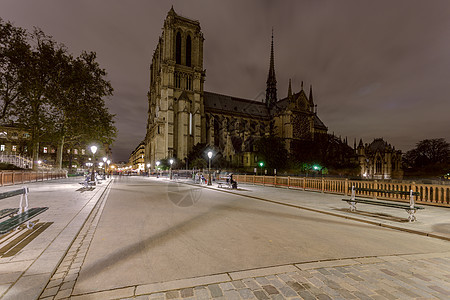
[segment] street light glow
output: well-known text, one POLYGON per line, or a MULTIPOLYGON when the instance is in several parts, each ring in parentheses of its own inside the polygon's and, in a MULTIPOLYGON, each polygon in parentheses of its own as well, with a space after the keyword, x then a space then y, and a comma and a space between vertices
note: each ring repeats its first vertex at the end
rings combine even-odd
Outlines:
POLYGON ((151 164, 149 162, 147 165, 147 168, 150 168, 151 164))
POLYGON ((210 150, 208 153, 209 154, 207 154, 210 159, 211 159, 213 154, 210 150))
POLYGON ((171 165, 173 164, 174 160, 173 159, 169 159, 171 160, 169 161, 171 165))
POLYGON ((108 157, 103 157, 103 162, 105 162, 106 164, 107 158, 108 157))
POLYGON ((90 147, 92 153, 95 154, 96 153, 98 148, 96 148, 98 147, 94 145, 90 147))

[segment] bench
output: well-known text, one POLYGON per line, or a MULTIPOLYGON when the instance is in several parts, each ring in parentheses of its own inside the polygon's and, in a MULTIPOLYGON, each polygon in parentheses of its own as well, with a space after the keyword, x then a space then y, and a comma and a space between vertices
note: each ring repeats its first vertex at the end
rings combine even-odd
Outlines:
POLYGON ((342 199, 342 201, 346 201, 350 206, 350 211, 356 211, 356 203, 360 203, 370 205, 383 206, 393 208, 405 209, 408 214, 408 219, 410 223, 417 220, 415 216, 416 211, 425 208, 423 207, 415 206, 414 196, 420 196, 420 193, 411 191, 397 191, 376 189, 364 188, 357 188, 353 185, 351 188, 351 199, 342 199), (410 201, 409 205, 391 202, 378 201, 374 200, 362 199, 356 199, 356 191, 361 192, 377 193, 388 194, 396 194, 409 196, 410 201))
POLYGON ((224 186, 230 189, 237 189, 237 182, 233 180, 233 182, 232 184, 231 179, 228 175, 227 177, 219 178, 219 181, 216 182, 218 183, 218 188, 222 188, 224 186), (221 180, 226 180, 224 181, 220 181, 221 180))
POLYGON ((231 186, 229 182, 227 182, 217 181, 216 183, 218 184, 218 188, 223 188, 224 184, 228 189, 229 187, 231 190, 231 186))
MULTIPOLYGON (((96 186, 97 182, 97 180, 91 181, 91 176, 92 175, 88 174, 85 179, 84 181, 78 183, 82 185, 83 185, 84 188, 87 188, 91 186, 96 186)), ((99 183, 101 183, 100 181, 99 183)))
POLYGON ((35 224, 28 221, 30 220, 48 209, 48 207, 44 207, 28 208, 28 197, 29 190, 26 186, 20 189, 2 193, 0 193, 0 200, 20 195, 21 196, 18 208, 10 208, 2 209, 0 215, 0 219, 9 216, 9 218, 4 221, 0 222, 0 234, 2 235, 14 229, 27 222, 27 228, 31 230, 35 224), (25 206, 23 206, 23 200, 25 197, 25 206))

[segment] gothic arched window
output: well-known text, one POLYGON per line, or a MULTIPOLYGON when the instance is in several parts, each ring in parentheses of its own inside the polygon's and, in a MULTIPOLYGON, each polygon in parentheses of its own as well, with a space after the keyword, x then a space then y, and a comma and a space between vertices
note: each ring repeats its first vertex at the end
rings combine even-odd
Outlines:
POLYGON ((186 66, 190 67, 191 65, 191 45, 192 47, 191 39, 190 35, 188 35, 186 41, 186 66))
POLYGON ((176 64, 181 64, 181 34, 179 31, 176 36, 176 46, 175 44, 176 51, 176 55, 175 53, 176 59, 176 64))

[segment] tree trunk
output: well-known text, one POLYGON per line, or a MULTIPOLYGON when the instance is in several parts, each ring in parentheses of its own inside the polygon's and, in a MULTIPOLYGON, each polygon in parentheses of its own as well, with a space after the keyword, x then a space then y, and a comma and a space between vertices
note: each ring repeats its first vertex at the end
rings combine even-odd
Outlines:
POLYGON ((60 141, 60 144, 58 148, 57 149, 57 160, 56 158, 58 168, 61 169, 62 169, 63 149, 64 151, 64 136, 63 136, 60 141))
POLYGON ((33 165, 32 169, 34 170, 37 170, 39 165, 38 166, 39 154, 39 142, 33 141, 32 152, 33 161, 33 165))

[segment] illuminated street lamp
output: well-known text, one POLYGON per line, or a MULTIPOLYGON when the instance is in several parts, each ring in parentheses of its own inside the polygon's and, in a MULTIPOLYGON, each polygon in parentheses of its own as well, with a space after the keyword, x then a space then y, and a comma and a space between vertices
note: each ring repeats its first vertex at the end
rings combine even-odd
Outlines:
POLYGON ((208 155, 209 161, 208 171, 209 175, 208 184, 206 185, 212 185, 211 180, 211 173, 210 169, 211 165, 211 159, 213 154, 210 150, 207 155, 208 155))
POLYGON ((150 172, 150 170, 151 164, 149 163, 147 163, 147 176, 149 176, 150 172))
POLYGON ((159 178, 159 169, 160 161, 156 161, 157 171, 157 178, 159 178))
POLYGON ((90 147, 90 149, 93 155, 93 162, 94 162, 92 167, 91 180, 91 181, 95 181, 95 153, 96 153, 98 148, 96 148, 98 147, 94 145, 90 147))
POLYGON ((170 162, 170 166, 169 177, 171 181, 172 179, 172 165, 174 161, 173 159, 170 159, 169 164, 170 162))
POLYGON ((259 163, 261 170, 261 175, 263 175, 263 170, 264 162, 259 162, 259 163))

